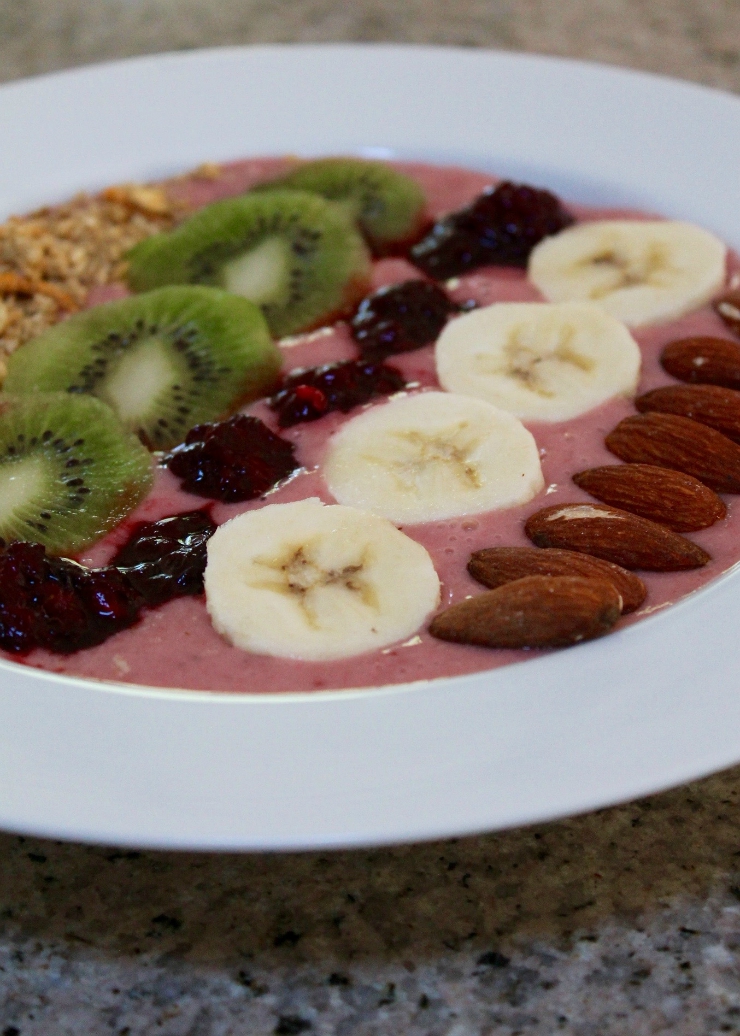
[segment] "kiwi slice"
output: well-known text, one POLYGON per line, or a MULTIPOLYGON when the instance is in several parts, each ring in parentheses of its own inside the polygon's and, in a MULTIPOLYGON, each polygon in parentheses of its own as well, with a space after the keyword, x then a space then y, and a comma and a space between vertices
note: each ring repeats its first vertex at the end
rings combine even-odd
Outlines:
POLYGON ((98 539, 120 522, 145 496, 152 483, 152 457, 136 437, 124 431, 109 406, 90 396, 75 396, 64 393, 36 393, 16 396, 0 394, 0 535, 5 541, 29 540, 41 543, 53 554, 73 554, 98 539))
POLYGON ((96 395, 110 406, 128 431, 135 432, 150 448, 164 450, 181 443, 190 427, 228 415, 239 403, 266 394, 276 382, 281 360, 259 308, 247 300, 213 288, 177 285, 93 308, 62 321, 16 351, 9 360, 5 387, 8 392, 63 391, 96 395))
POLYGON ((426 200, 421 187, 411 178, 382 162, 346 157, 330 157, 302 163, 280 179, 258 187, 257 190, 273 189, 277 187, 303 190, 318 194, 328 199, 346 204, 376 253, 384 254, 395 249, 401 244, 413 241, 425 226, 426 200))
POLYGON ((168 284, 204 284, 218 286, 259 304, 274 335, 281 336, 313 328, 350 309, 367 291, 371 261, 365 244, 346 208, 306 192, 279 190, 261 193, 251 193, 207 205, 170 233, 153 236, 138 244, 128 253, 130 286, 138 292, 168 284))

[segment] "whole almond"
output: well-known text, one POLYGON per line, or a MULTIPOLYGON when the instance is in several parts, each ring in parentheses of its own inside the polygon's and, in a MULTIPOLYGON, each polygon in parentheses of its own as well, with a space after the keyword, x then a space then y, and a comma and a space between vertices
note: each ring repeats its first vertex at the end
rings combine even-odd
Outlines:
POLYGON ((682 472, 645 464, 619 464, 592 468, 573 475, 574 483, 602 502, 667 526, 677 532, 685 532, 706 528, 726 516, 726 505, 711 489, 693 477, 682 472))
POLYGON ((582 577, 533 575, 508 583, 452 606, 437 616, 430 625, 430 632, 437 638, 462 643, 495 648, 543 648, 564 647, 605 634, 613 627, 621 613, 621 599, 611 582, 582 577))
POLYGON ((641 569, 653 571, 675 571, 700 567, 710 561, 710 556, 700 547, 664 526, 625 511, 603 505, 580 502, 547 507, 530 516, 525 523, 525 532, 532 542, 538 547, 555 547, 590 554, 629 569, 641 569))
POLYGON ((661 353, 661 364, 668 373, 679 380, 692 383, 702 383, 740 389, 740 344, 724 338, 701 336, 681 339, 668 344, 661 353))
POLYGON ((695 385, 673 385, 661 387, 648 392, 635 399, 635 408, 641 412, 656 412, 671 413, 686 417, 713 428, 737 442, 740 442, 740 391, 709 384, 695 385))
POLYGON ((688 418, 672 414, 652 412, 625 418, 605 439, 606 447, 623 461, 650 464, 682 471, 696 478, 717 492, 740 493, 740 446, 717 431, 688 418))
POLYGON ((733 333, 740 334, 740 288, 736 288, 729 291, 713 304, 716 311, 733 333))
POLYGON ((482 549, 473 553, 467 567, 470 574, 479 582, 491 589, 530 575, 569 576, 606 580, 612 583, 622 599, 622 613, 635 611, 643 602, 647 592, 643 581, 634 574, 617 565, 586 554, 554 548, 542 549, 535 547, 494 547, 482 549))

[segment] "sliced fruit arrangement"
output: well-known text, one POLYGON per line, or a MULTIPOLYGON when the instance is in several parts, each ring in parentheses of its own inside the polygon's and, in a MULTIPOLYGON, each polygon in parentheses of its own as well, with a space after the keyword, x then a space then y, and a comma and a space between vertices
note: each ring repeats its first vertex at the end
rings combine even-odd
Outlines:
POLYGON ((55 553, 74 553, 99 539, 125 517, 146 495, 152 483, 152 464, 150 454, 135 436, 123 430, 111 409, 94 397, 42 392, 25 395, 0 395, 0 535, 6 540, 33 540, 55 553))
POLYGON ((497 303, 452 319, 442 331, 435 348, 437 374, 442 387, 451 392, 482 399, 527 420, 562 421, 586 412, 612 396, 633 394, 642 362, 639 348, 624 324, 592 303, 497 303))
POLYGON ((248 651, 298 659, 325 660, 346 657, 380 648, 414 634, 439 601, 440 584, 428 551, 384 519, 353 508, 323 504, 316 498, 293 503, 272 505, 243 514, 222 525, 209 542, 205 582, 207 606, 215 628, 234 645, 248 651))
POLYGON ((337 411, 346 413, 378 396, 391 394, 402 390, 407 383, 396 368, 381 363, 349 360, 306 369, 296 369, 283 379, 280 391, 271 398, 270 407, 279 414, 278 423, 283 428, 302 422, 315 420, 330 412, 337 411))
POLYGON ((198 211, 173 231, 152 237, 135 246, 128 254, 130 286, 137 292, 172 284, 203 284, 221 288, 255 302, 262 309, 272 334, 279 337, 318 326, 352 309, 369 288, 370 256, 363 239, 346 208, 307 191, 275 190, 247 194, 214 203, 198 211))
POLYGON ((544 485, 538 450, 534 438, 515 416, 480 400, 445 392, 427 392, 395 399, 382 406, 374 407, 347 422, 332 439, 324 464, 324 477, 333 496, 342 504, 361 508, 400 523, 418 523, 513 506, 531 499, 544 485))
POLYGON ((695 225, 677 221, 606 220, 579 224, 543 241, 531 252, 528 268, 528 277, 550 302, 593 301, 630 326, 639 326, 677 318, 709 302, 725 284, 727 246, 712 234, 695 225))
POLYGON ((276 382, 281 360, 261 313, 254 304, 220 290, 196 286, 169 287, 92 308, 54 326, 11 355, 5 387, 8 392, 60 391, 98 396, 114 410, 125 427, 153 449, 166 449, 180 443, 191 426, 230 414, 240 403, 265 394, 276 382))
POLYGON ((532 250, 541 240, 562 230, 575 220, 556 196, 545 190, 506 181, 485 192, 471 204, 437 222, 428 235, 410 250, 410 260, 432 279, 446 280, 485 265, 525 266, 532 250))
POLYGON ((383 162, 349 157, 331 157, 300 163, 286 175, 275 181, 261 185, 256 190, 291 189, 318 194, 329 200, 344 203, 377 255, 384 255, 416 240, 427 222, 425 194, 414 180, 383 162))
POLYGON ((684 472, 642 463, 627 463, 593 468, 572 475, 574 483, 602 502, 667 526, 677 532, 688 532, 708 527, 727 516, 727 509, 720 497, 700 481, 684 472))
POLYGON ((431 634, 440 639, 492 648, 552 648, 565 647, 606 634, 612 629, 622 613, 622 600, 613 583, 607 580, 574 576, 531 575, 504 584, 494 589, 453 605, 434 618, 429 628, 431 634))
POLYGON ((740 389, 740 343, 726 339, 704 336, 677 339, 666 346, 661 355, 661 363, 666 372, 680 381, 703 384, 711 384, 733 389, 740 389))

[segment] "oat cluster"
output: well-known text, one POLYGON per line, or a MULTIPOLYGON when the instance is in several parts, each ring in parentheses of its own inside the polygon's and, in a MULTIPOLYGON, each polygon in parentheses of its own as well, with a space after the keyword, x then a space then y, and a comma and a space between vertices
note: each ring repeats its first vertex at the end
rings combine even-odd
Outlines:
POLYGON ((172 226, 181 214, 179 206, 162 187, 130 185, 113 186, 96 196, 81 194, 64 204, 45 208, 24 216, 13 216, 0 226, 0 378, 4 372, 4 358, 21 345, 67 314, 82 307, 90 289, 125 279, 126 265, 123 255, 137 242, 172 226))

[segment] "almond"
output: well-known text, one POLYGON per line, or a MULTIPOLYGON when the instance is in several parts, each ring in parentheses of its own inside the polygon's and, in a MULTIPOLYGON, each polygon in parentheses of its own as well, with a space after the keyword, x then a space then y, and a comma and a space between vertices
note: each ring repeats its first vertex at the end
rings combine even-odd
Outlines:
POLYGON ((645 464, 618 464, 589 469, 575 474, 572 479, 581 489, 605 503, 667 526, 677 532, 692 531, 707 527, 726 516, 726 505, 712 490, 696 479, 682 472, 645 464))
POLYGON ((633 463, 651 464, 681 471, 693 476, 717 492, 740 493, 740 446, 717 431, 688 418, 672 414, 653 412, 626 418, 606 437, 605 442, 608 449, 622 460, 633 463))
POLYGON ((538 547, 555 547, 590 554, 629 569, 642 569, 654 571, 675 571, 700 567, 710 561, 710 556, 700 547, 664 526, 625 511, 603 505, 582 502, 550 506, 531 515, 525 524, 525 533, 538 547))
POLYGON ((554 548, 544 549, 533 547, 495 547, 482 549, 473 553, 467 567, 471 575, 479 582, 492 589, 530 575, 569 576, 606 580, 612 583, 622 599, 622 613, 632 612, 642 604, 646 596, 646 587, 639 577, 619 566, 587 554, 554 548))
POLYGON ((635 401, 636 409, 641 412, 656 412, 671 413, 690 418, 715 429, 737 442, 740 441, 740 391, 714 385, 704 384, 702 385, 674 385, 657 388, 638 397, 635 401))
POLYGON ((606 634, 613 626, 621 614, 621 599, 611 582, 582 577, 533 575, 508 583, 452 606, 437 616, 429 628, 433 636, 445 640, 494 648, 542 648, 563 647, 606 634))
POLYGON ((716 311, 730 329, 736 334, 740 334, 740 288, 735 288, 727 293, 713 304, 716 311))
POLYGON ((740 389, 740 345, 728 339, 704 336, 681 339, 668 344, 661 353, 661 364, 670 375, 684 382, 713 384, 730 388, 740 389))

